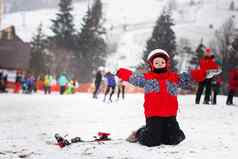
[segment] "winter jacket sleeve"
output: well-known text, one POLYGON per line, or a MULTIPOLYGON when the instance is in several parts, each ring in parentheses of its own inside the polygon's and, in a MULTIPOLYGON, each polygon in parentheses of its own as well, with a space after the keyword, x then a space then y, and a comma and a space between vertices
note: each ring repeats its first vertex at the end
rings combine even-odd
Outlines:
POLYGON ((117 72, 117 74, 116 75, 121 79, 124 81, 128 81, 131 84, 138 87, 142 87, 143 88, 145 84, 145 78, 143 73, 137 72, 133 72, 129 70, 124 68, 120 68, 117 72))
POLYGON ((134 72, 130 78, 129 78, 128 82, 133 85, 139 87, 143 88, 145 85, 145 79, 144 74, 139 72, 135 72, 135 74, 134 72))
POLYGON ((188 72, 189 73, 184 72, 180 74, 179 73, 179 77, 178 86, 182 88, 183 89, 189 89, 191 86, 192 82, 199 82, 205 80, 206 74, 206 72, 201 69, 195 69, 188 72))

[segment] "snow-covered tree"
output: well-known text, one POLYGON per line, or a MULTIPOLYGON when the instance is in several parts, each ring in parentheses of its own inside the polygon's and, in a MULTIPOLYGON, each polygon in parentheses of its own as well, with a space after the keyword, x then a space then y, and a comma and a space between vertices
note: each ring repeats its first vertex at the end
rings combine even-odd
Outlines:
POLYGON ((79 67, 79 74, 80 81, 87 82, 91 80, 92 78, 92 72, 100 66, 105 64, 105 61, 107 46, 104 40, 103 35, 105 32, 103 27, 102 26, 102 4, 100 0, 96 0, 93 5, 92 8, 88 8, 88 9, 87 13, 83 19, 83 25, 81 31, 78 36, 77 43, 77 50, 75 55, 80 66, 79 67))
POLYGON ((153 30, 151 38, 147 41, 146 46, 143 58, 145 62, 148 55, 150 52, 151 51, 157 48, 163 49, 167 51, 169 54, 171 58, 171 63, 172 69, 175 69, 176 67, 176 62, 173 57, 175 56, 176 52, 176 38, 175 33, 172 28, 173 24, 173 20, 171 18, 170 12, 165 10, 164 9, 162 13, 156 22, 156 24, 153 30))
POLYGON ((51 63, 49 63, 48 67, 51 73, 55 75, 59 75, 60 73, 64 72, 73 76, 76 77, 77 73, 77 69, 78 69, 76 61, 75 63, 74 53, 72 49, 67 49, 67 48, 55 45, 53 42, 51 42, 48 47, 48 54, 51 55, 51 63))
POLYGON ((58 44, 62 46, 62 45, 69 48, 73 47, 74 42, 75 30, 74 26, 72 13, 71 13, 73 9, 72 6, 72 0, 60 0, 59 5, 59 11, 56 15, 56 19, 54 19, 52 20, 53 26, 52 24, 51 29, 54 34, 53 38, 57 43, 58 44))
POLYGON ((234 11, 235 9, 235 5, 234 1, 231 1, 229 8, 229 10, 234 11))
POLYGON ((168 10, 173 11, 171 10, 176 10, 177 8, 177 1, 175 0, 169 0, 167 6, 168 4, 167 8, 168 6, 168 10))
POLYGON ((190 0, 189 5, 191 6, 193 6, 197 3, 193 0, 190 0))
POLYGON ((219 30, 217 30, 215 35, 216 37, 218 48, 219 49, 218 51, 222 54, 223 60, 223 69, 224 71, 228 69, 232 66, 230 62, 230 61, 233 57, 231 56, 230 51, 232 40, 232 34, 233 36, 235 25, 234 20, 232 17, 228 19, 227 20, 222 26, 219 30))
POLYGON ((195 53, 192 48, 191 45, 190 41, 189 40, 185 38, 181 38, 178 43, 177 50, 178 53, 179 51, 179 55, 174 58, 178 59, 177 62, 178 60, 177 67, 179 72, 187 71, 191 68, 192 68, 196 67, 197 63, 194 63, 193 60, 195 57, 195 53))
POLYGON ((42 24, 40 24, 37 30, 37 34, 33 37, 31 44, 31 51, 30 66, 30 70, 36 75, 37 75, 48 72, 47 71, 47 62, 49 57, 47 56, 46 51, 47 44, 46 37, 43 32, 42 29, 42 24))

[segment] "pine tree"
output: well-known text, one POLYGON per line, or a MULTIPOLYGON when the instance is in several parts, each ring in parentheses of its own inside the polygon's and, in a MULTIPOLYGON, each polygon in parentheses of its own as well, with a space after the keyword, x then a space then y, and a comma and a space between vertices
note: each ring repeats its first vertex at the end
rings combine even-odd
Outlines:
POLYGON ((37 34, 33 37, 31 44, 31 50, 30 67, 31 71, 36 75, 37 75, 48 72, 47 71, 47 56, 45 51, 46 47, 46 38, 44 34, 43 33, 42 28, 42 24, 40 24, 37 30, 37 34))
POLYGON ((171 68, 174 69, 175 69, 176 62, 174 61, 173 57, 175 56, 176 50, 176 39, 175 34, 171 27, 174 25, 169 12, 164 10, 160 17, 158 19, 152 33, 152 37, 147 41, 147 44, 145 49, 143 58, 145 62, 147 57, 150 52, 151 51, 157 48, 159 48, 165 50, 170 55, 171 63, 171 68))
POLYGON ((71 13, 72 9, 73 11, 72 4, 72 0, 60 0, 59 5, 59 11, 56 16, 56 19, 52 20, 53 24, 51 27, 51 29, 54 34, 54 35, 53 39, 56 40, 56 43, 62 46, 62 45, 69 48, 73 47, 74 41, 75 27, 74 29, 73 17, 71 13))
POLYGON ((177 4, 176 0, 169 0, 167 6, 168 4, 168 10, 173 11, 171 10, 176 10, 177 8, 177 4))
POLYGON ((229 8, 229 10, 234 11, 235 9, 235 5, 234 1, 231 1, 229 8))
POLYGON ((95 30, 99 32, 100 32, 102 26, 100 24, 102 17, 102 4, 100 0, 96 0, 92 8, 91 13, 93 24, 94 27, 95 25, 95 30))
POLYGON ((104 65, 105 61, 106 51, 106 44, 104 40, 101 36, 104 32, 104 30, 101 23, 102 17, 102 4, 100 0, 96 0, 91 9, 89 7, 86 15, 83 19, 83 26, 81 31, 78 36, 79 37, 77 41, 78 45, 76 56, 78 60, 78 62, 80 66, 79 71, 80 81, 87 82, 91 79, 92 79, 92 74, 93 70, 97 69, 98 66, 104 65), (80 76, 82 74, 85 76, 80 76))
POLYGON ((197 3, 193 0, 190 0, 189 5, 191 6, 193 6, 197 3))

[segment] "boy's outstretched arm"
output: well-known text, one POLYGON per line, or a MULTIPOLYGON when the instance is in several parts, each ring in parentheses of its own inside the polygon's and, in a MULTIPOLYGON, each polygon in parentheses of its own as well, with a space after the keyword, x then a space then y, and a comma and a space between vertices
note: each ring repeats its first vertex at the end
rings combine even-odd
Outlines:
POLYGON ((184 72, 179 75, 179 87, 183 88, 184 89, 190 88, 190 86, 192 83, 193 82, 199 82, 205 80, 206 74, 206 72, 201 69, 195 69, 188 72, 189 73, 184 72))
POLYGON ((129 70, 124 68, 121 68, 117 71, 116 75, 121 79, 125 81, 127 81, 131 84, 135 86, 137 86, 143 88, 145 84, 145 81, 144 74, 139 72, 133 72, 129 70))

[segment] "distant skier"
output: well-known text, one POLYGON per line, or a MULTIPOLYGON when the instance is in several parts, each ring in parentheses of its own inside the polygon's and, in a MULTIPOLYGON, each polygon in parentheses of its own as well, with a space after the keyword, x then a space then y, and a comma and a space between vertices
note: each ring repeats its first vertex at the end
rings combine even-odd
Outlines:
POLYGON ((112 102, 112 95, 114 94, 116 85, 115 75, 111 73, 111 71, 109 70, 104 71, 106 72, 105 77, 104 75, 106 82, 106 86, 107 84, 105 93, 104 97, 104 100, 102 101, 106 101, 107 94, 110 93, 109 97, 109 101, 112 102))
POLYGON ((63 95, 66 89, 67 84, 69 81, 67 77, 66 73, 61 73, 59 77, 58 78, 57 83, 59 84, 60 88, 60 94, 63 95))
POLYGON ((103 72, 104 68, 103 67, 99 67, 96 74, 95 79, 95 89, 93 93, 93 98, 97 98, 97 97, 100 87, 102 80, 103 72))
POLYGON ((233 105, 233 97, 235 93, 238 89, 238 68, 234 69, 231 69, 229 73, 228 88, 228 94, 226 104, 229 105, 233 105))
POLYGON ((126 82, 120 79, 119 78, 118 84, 117 95, 117 99, 118 101, 120 97, 120 93, 122 95, 122 99, 126 98, 125 97, 125 92, 126 82))
POLYGON ((117 76, 123 80, 127 81, 133 85, 144 88, 145 95, 144 98, 145 99, 144 106, 144 112, 146 121, 146 125, 138 130, 132 133, 128 139, 130 141, 135 142, 139 141, 142 145, 151 146, 157 146, 163 144, 170 145, 174 145, 178 144, 185 139, 184 133, 180 128, 176 118, 177 114, 178 107, 177 94, 177 87, 188 88, 191 81, 191 77, 196 77, 197 71, 191 71, 191 74, 186 73, 178 74, 174 72, 169 71, 169 65, 168 65, 170 58, 169 54, 165 51, 160 49, 155 49, 148 54, 147 61, 150 66, 151 71, 145 73, 133 72, 124 68, 120 68, 117 72, 117 76))

